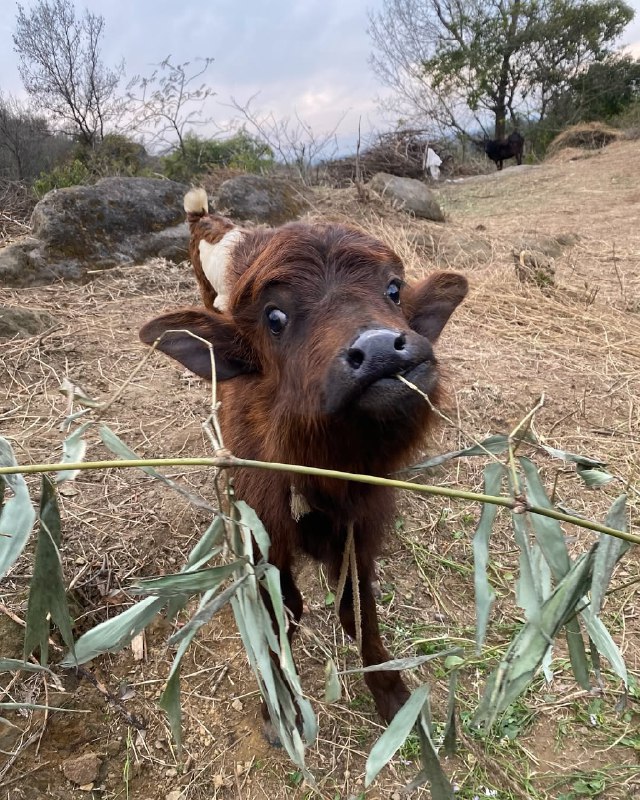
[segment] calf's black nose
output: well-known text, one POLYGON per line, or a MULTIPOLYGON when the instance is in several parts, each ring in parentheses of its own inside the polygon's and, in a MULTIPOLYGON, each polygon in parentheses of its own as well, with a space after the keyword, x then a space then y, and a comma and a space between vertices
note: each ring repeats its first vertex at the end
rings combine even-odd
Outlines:
POLYGON ((405 334, 389 329, 369 329, 358 335, 347 350, 346 361, 353 371, 364 377, 376 379, 385 375, 390 375, 404 368, 410 360, 405 334))

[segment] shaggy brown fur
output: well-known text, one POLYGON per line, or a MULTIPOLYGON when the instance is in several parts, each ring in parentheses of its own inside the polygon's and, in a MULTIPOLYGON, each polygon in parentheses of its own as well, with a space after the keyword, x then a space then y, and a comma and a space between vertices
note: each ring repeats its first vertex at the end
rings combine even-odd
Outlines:
MULTIPOLYGON (((439 369, 432 348, 446 322, 467 291, 467 279, 455 273, 437 272, 414 286, 404 283, 404 268, 398 256, 381 242, 364 233, 346 226, 293 223, 274 230, 257 230, 246 234, 232 250, 229 270, 230 304, 225 314, 194 308, 167 314, 146 324, 139 335, 149 345, 164 333, 158 348, 207 379, 212 378, 209 351, 200 341, 175 330, 188 329, 214 345, 224 444, 237 457, 299 464, 383 476, 409 462, 422 442, 433 417, 423 398, 394 377, 402 372, 438 403, 439 369)), ((290 508, 292 475, 270 471, 240 470, 235 474, 235 492, 255 509, 271 537, 270 561, 279 568, 285 603, 297 621, 302 614, 302 598, 292 574, 296 553, 302 551, 325 563, 335 580, 342 560, 348 524, 354 524, 362 618, 362 656, 365 666, 382 662, 390 658, 380 638, 373 589, 374 561, 395 513, 393 492, 386 488, 316 477, 295 476, 296 489, 306 498, 311 510, 296 522, 290 508)), ((390 721, 409 695, 398 672, 388 671, 365 674, 381 717, 390 721)), ((351 587, 347 583, 339 612, 341 621, 349 636, 356 636, 351 587)))

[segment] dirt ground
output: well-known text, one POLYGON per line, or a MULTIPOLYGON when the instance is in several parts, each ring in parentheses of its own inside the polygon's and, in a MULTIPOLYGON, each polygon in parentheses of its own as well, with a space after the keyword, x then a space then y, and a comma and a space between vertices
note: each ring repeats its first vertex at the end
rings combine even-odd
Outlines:
MULTIPOLYGON (((627 482, 640 487, 640 142, 628 141, 592 153, 444 185, 438 190, 448 218, 444 226, 412 220, 372 199, 361 204, 352 189, 315 191, 311 219, 349 219, 374 231, 397 249, 414 276, 440 265, 463 269, 471 281, 471 295, 444 333, 437 351, 449 374, 448 416, 428 446, 430 454, 452 450, 492 433, 509 432, 544 394, 544 405, 535 418, 535 432, 549 445, 603 459, 619 480, 602 489, 587 489, 566 464, 535 453, 534 458, 562 505, 599 521, 627 482), (553 259, 555 286, 542 288, 516 278, 515 261, 540 247, 553 259)), ((365 793, 363 764, 382 728, 362 679, 347 675, 341 702, 323 703, 323 669, 328 653, 341 669, 358 665, 356 650, 336 624, 321 571, 310 562, 300 568, 306 611, 295 647, 304 687, 319 717, 319 737, 307 754, 318 788, 312 791, 281 751, 268 746, 261 734, 257 691, 230 613, 222 613, 197 637, 182 666, 184 749, 180 756, 174 748, 164 714, 156 707, 175 652, 165 645, 173 626, 160 619, 146 633, 143 653, 127 650, 95 659, 77 674, 53 668, 58 681, 25 673, 0 675, 0 699, 67 709, 5 712, 14 728, 0 727, 0 797, 12 800, 79 797, 184 800, 219 798, 396 798, 416 771, 416 744, 409 741, 365 793), (85 756, 86 772, 79 775, 76 757, 85 756)), ((633 681, 629 698, 604 662, 601 684, 586 692, 574 682, 561 644, 554 652, 552 685, 537 677, 531 690, 499 721, 494 735, 482 739, 464 726, 492 669, 522 620, 513 598, 517 553, 506 514, 492 537, 490 578, 498 596, 484 653, 474 659, 473 560, 471 541, 480 510, 471 503, 407 495, 380 564, 380 613, 386 641, 397 658, 462 645, 469 660, 460 677, 459 702, 462 735, 458 755, 443 761, 462 798, 640 798, 640 590, 638 550, 629 553, 616 571, 602 616, 623 653, 633 681)), ((0 303, 47 310, 61 323, 45 336, 1 343, 0 433, 11 440, 20 463, 60 460, 62 434, 58 428, 69 409, 60 385, 65 377, 101 401, 128 383, 103 420, 143 457, 210 454, 201 423, 208 415, 209 397, 205 385, 158 355, 150 358, 133 374, 144 354, 136 333, 143 321, 162 309, 198 301, 190 266, 155 262, 102 274, 89 284, 0 291, 0 303)), ((62 556, 77 635, 129 606, 133 578, 178 571, 209 517, 140 471, 84 472, 60 492, 64 526, 62 556)), ((33 555, 31 547, 0 586, 0 658, 19 658, 33 555)), ((445 486, 482 491, 482 461, 451 462, 422 479, 445 486)), ((446 705, 446 675, 431 661, 408 680, 431 683, 435 721, 442 719, 446 705)), ((204 468, 167 474, 214 502, 211 478, 204 468)), ((595 538, 583 529, 567 530, 573 554, 584 551, 595 538)), ((631 531, 640 532, 638 492, 629 493, 631 531)), ((88 460, 108 456, 92 432, 88 460)), ((51 661, 60 661, 61 639, 54 631, 51 661)), ((28 481, 37 498, 38 479, 28 481)), ((426 788, 411 795, 429 797, 426 788)))

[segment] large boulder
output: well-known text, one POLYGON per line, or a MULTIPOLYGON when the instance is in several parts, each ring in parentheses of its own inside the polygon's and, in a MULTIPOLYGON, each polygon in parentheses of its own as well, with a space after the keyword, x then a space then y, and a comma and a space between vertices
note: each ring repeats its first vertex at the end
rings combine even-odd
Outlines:
POLYGON ((138 263, 152 256, 160 255, 177 262, 187 258, 189 234, 184 220, 183 197, 187 187, 174 181, 146 178, 104 178, 94 185, 71 187, 50 192, 37 204, 32 216, 32 237, 0 249, 0 286, 23 286, 49 283, 59 279, 86 280, 95 271, 126 264, 138 263))
POLYGON ((280 180, 254 175, 241 175, 225 181, 220 187, 215 200, 215 209, 234 219, 249 220, 270 225, 279 225, 298 218, 308 207, 302 195, 288 183, 280 180))
POLYGON ((398 209, 411 213, 416 217, 439 222, 444 221, 444 215, 434 193, 424 183, 415 179, 398 177, 384 172, 378 172, 369 183, 370 188, 388 200, 398 209))
POLYGON ((46 311, 0 305, 0 339, 16 338, 24 338, 41 334, 56 327, 57 321, 46 311))

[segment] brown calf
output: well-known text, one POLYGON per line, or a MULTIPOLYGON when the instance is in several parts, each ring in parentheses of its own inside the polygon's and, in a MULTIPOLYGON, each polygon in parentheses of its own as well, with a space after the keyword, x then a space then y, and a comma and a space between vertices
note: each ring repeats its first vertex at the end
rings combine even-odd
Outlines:
MULTIPOLYGON (((217 283, 226 296, 223 312, 216 311, 217 291, 212 285, 202 289, 206 308, 189 308, 160 316, 142 327, 141 340, 150 345, 167 330, 158 348, 200 376, 212 379, 209 349, 197 339, 175 329, 187 329, 213 345, 221 408, 221 424, 226 447, 237 457, 298 464, 383 476, 406 464, 417 451, 433 418, 426 400, 395 378, 402 374, 437 403, 439 395, 439 368, 432 347, 453 311, 467 293, 467 280, 456 273, 436 272, 414 285, 405 282, 403 263, 390 248, 364 232, 338 224, 316 225, 293 223, 277 229, 242 232, 228 249, 225 279, 217 283)), ((373 591, 374 562, 395 512, 394 492, 387 488, 320 477, 294 476, 271 471, 239 470, 235 476, 235 492, 255 509, 271 537, 270 561, 279 568, 285 604, 297 622, 302 614, 302 597, 292 574, 296 555, 300 550, 326 564, 334 581, 340 570, 348 527, 353 525, 359 580, 362 628, 362 660, 368 666, 390 658, 380 638, 373 591), (308 503, 308 511, 296 519, 292 513, 292 481, 308 503)), ((409 695, 398 671, 380 671, 364 675, 382 717, 389 722, 409 695)), ((339 611, 342 624, 351 638, 356 636, 351 584, 347 581, 339 611)), ((228 221, 214 215, 203 216, 201 220, 190 219, 195 241, 203 230, 227 231, 228 221)), ((202 288, 205 271, 194 264, 202 288)))

